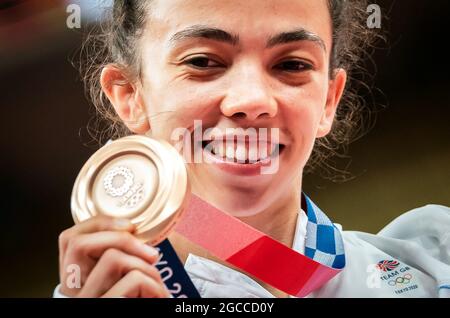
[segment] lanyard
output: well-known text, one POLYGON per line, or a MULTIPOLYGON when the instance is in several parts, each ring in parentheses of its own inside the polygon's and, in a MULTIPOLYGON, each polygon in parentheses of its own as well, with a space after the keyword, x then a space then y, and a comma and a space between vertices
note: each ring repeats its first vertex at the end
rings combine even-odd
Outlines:
POLYGON ((263 281, 276 288, 293 296, 304 297, 327 282, 342 270, 345 265, 345 259, 341 234, 322 211, 314 205, 307 196, 304 196, 306 202, 308 219, 307 230, 307 238, 305 244, 305 256, 299 253, 235 218, 219 210, 193 194, 183 216, 175 228, 177 232, 192 242, 204 248, 220 259, 233 265, 254 277, 263 281))

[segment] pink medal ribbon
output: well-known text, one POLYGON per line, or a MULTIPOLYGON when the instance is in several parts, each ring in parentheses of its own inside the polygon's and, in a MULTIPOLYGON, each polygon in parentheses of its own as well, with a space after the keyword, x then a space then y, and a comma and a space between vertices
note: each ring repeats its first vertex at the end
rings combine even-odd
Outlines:
POLYGON ((319 208, 313 204, 307 196, 303 195, 308 217, 307 236, 305 243, 305 256, 246 224, 236 218, 221 211, 197 197, 193 194, 182 218, 175 227, 175 231, 194 243, 204 248, 220 259, 233 265, 247 273, 292 296, 303 297, 322 286, 340 272, 345 267, 345 258, 342 238, 340 232, 319 208))

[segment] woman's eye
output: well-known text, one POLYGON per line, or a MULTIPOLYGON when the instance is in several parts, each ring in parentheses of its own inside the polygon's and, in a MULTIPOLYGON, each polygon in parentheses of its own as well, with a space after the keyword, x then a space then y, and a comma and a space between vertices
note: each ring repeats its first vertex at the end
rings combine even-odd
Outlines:
POLYGON ((201 69, 208 68, 222 67, 222 65, 207 57, 197 57, 186 60, 184 63, 195 68, 201 69))
POLYGON ((275 66, 276 69, 284 71, 293 72, 300 72, 310 70, 314 67, 312 65, 302 61, 294 60, 289 60, 280 63, 275 66))

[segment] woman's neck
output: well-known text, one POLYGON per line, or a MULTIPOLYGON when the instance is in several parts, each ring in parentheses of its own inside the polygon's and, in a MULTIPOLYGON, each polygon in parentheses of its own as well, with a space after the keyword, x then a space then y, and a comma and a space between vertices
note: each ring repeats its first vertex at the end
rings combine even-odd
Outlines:
POLYGON ((301 191, 296 190, 277 200, 272 206, 256 215, 248 217, 240 217, 239 219, 243 222, 284 244, 289 247, 293 246, 298 215, 301 204, 301 191))

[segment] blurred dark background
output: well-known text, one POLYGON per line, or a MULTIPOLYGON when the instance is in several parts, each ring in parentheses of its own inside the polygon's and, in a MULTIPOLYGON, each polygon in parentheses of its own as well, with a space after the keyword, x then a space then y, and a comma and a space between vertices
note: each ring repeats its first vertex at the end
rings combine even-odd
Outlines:
MULTIPOLYGON (((70 29, 66 27, 67 4, 81 1, 34 0, 14 1, 0 0, 0 53, 1 165, 0 201, 1 225, 0 237, 1 247, 0 297, 49 297, 58 282, 58 258, 57 237, 60 232, 73 224, 69 208, 70 193, 78 171, 96 147, 87 145, 91 140, 85 128, 92 115, 76 70, 69 64, 69 59, 80 45, 83 29, 70 29)), ((398 0, 394 1, 377 1, 390 19, 381 26, 390 32, 388 44, 379 44, 384 48, 376 51, 374 58, 377 68, 374 84, 384 95, 374 93, 375 101, 385 105, 378 113, 376 127, 367 135, 350 146, 351 163, 347 170, 355 177, 344 183, 333 183, 315 175, 306 176, 304 189, 335 221, 343 225, 344 229, 377 232, 392 219, 410 209, 432 203, 450 206, 450 64, 447 46, 450 15, 450 4, 449 0, 421 1, 398 0)), ((95 1, 82 1, 82 24, 94 13, 89 9, 95 1)))

